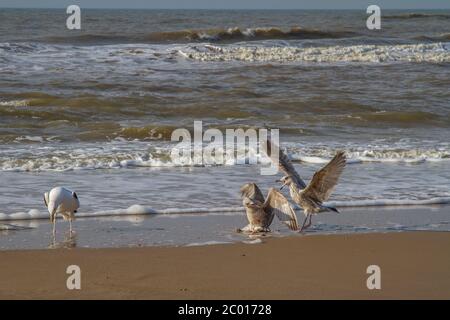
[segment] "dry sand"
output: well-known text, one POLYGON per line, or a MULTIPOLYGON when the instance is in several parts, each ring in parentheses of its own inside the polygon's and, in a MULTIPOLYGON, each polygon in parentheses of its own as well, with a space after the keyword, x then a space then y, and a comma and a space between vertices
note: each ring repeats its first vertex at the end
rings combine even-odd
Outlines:
POLYGON ((403 233, 335 235, 312 235, 299 237, 271 238, 260 244, 215 245, 196 247, 160 247, 105 249, 67 249, 0 252, 0 298, 51 299, 55 298, 74 299, 291 299, 361 299, 398 298, 402 299, 423 298, 450 299, 450 232, 405 232, 403 233), (80 265, 82 289, 70 291, 66 287, 66 267, 73 264, 80 265), (366 268, 373 264, 381 266, 381 290, 368 290, 366 286, 366 268))

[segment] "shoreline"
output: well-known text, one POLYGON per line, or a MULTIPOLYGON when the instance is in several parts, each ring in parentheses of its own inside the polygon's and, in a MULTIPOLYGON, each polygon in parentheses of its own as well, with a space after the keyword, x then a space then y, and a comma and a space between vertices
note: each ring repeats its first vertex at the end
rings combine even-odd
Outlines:
MULTIPOLYGON (((243 206, 231 206, 210 208, 206 207, 180 208, 157 209, 147 206, 135 204, 126 208, 116 209, 111 209, 94 212, 77 212, 76 219, 85 218, 108 218, 132 216, 140 216, 182 214, 184 215, 211 214, 223 213, 227 214, 246 211, 243 206)), ((369 210, 373 209, 384 210, 391 210, 396 209, 401 210, 426 208, 439 208, 447 206, 450 207, 450 197, 435 197, 421 200, 405 199, 388 199, 341 201, 328 201, 323 204, 327 206, 338 207, 348 210, 369 210)), ((27 212, 5 213, 0 212, 0 224, 9 223, 16 223, 39 220, 48 220, 48 212, 44 210, 32 209, 27 212)), ((293 208, 296 213, 300 215, 303 213, 303 209, 294 203, 293 208)), ((61 221, 64 219, 59 214, 56 218, 61 221)))
POLYGON ((301 237, 264 238, 263 243, 254 245, 241 243, 199 246, 86 249, 25 250, 0 251, 0 299, 383 299, 450 299, 450 232, 414 232, 369 233, 334 235, 309 235, 301 237), (81 290, 67 290, 66 285, 66 267, 74 264, 79 265, 82 273, 81 290), (368 290, 366 284, 368 276, 366 272, 368 265, 379 265, 381 269, 381 290, 368 290))
MULTIPOLYGON (((33 250, 63 248, 122 248, 172 246, 194 246, 221 243, 241 243, 254 239, 247 235, 235 232, 236 228, 244 226, 248 223, 243 210, 239 212, 204 214, 182 214, 130 215, 92 218, 80 217, 75 220, 74 225, 75 234, 68 233, 68 223, 59 219, 57 226, 57 236, 53 239, 51 225, 47 219, 10 222, 0 223, 0 250, 33 250)), ((449 215, 449 206, 440 206, 402 207, 342 208, 340 214, 323 213, 314 218, 313 225, 306 231, 306 235, 358 234, 413 231, 445 231, 450 232, 449 215)), ((302 237, 298 233, 292 232, 284 225, 275 219, 271 228, 272 232, 261 239, 284 237, 302 237)), ((298 218, 302 220, 303 215, 297 213, 298 218)))

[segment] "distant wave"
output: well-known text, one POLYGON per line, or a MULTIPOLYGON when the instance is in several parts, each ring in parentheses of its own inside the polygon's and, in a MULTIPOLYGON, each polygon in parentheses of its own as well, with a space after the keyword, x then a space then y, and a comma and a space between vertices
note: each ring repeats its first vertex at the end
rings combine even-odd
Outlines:
POLYGON ((252 62, 268 62, 285 63, 294 62, 317 63, 377 63, 410 62, 446 63, 450 62, 450 49, 446 44, 440 43, 433 43, 431 44, 397 45, 363 45, 341 46, 319 47, 303 48, 297 47, 261 47, 239 46, 216 46, 206 45, 193 47, 188 51, 180 51, 180 55, 189 59, 208 62, 225 62, 229 61, 252 62))
MULTIPOLYGON (((197 214, 241 214, 245 211, 243 207, 226 207, 204 208, 173 208, 157 210, 152 208, 140 205, 134 205, 124 209, 109 210, 94 212, 80 212, 76 214, 76 218, 92 218, 114 216, 137 215, 153 215, 157 214, 170 215, 197 214)), ((435 198, 418 200, 406 199, 388 199, 366 200, 334 201, 324 203, 328 205, 339 207, 369 207, 408 206, 437 205, 450 204, 450 197, 435 198)), ((8 214, 4 213, 0 213, 0 221, 36 220, 39 219, 48 219, 48 213, 34 209, 27 212, 20 212, 8 214)))
POLYGON ((200 31, 181 31, 154 33, 147 36, 147 40, 160 41, 168 41, 166 40, 178 41, 182 39, 192 41, 192 40, 209 41, 229 41, 254 40, 277 39, 310 39, 333 38, 342 38, 356 35, 356 33, 344 31, 325 31, 314 29, 307 29, 298 27, 292 28, 287 31, 275 27, 263 28, 250 28, 243 30, 237 27, 233 28, 225 29, 212 29, 200 31))
POLYGON ((450 119, 449 119, 438 114, 424 111, 374 111, 370 112, 356 112, 339 117, 337 121, 354 126, 368 126, 375 125, 377 126, 386 124, 387 125, 404 126, 408 127, 415 126, 423 126, 446 127, 450 127, 450 119))
POLYGON ((437 35, 433 36, 427 35, 418 36, 414 37, 415 40, 424 41, 436 41, 440 42, 440 41, 444 42, 446 41, 450 41, 450 33, 443 33, 445 34, 437 35))
POLYGON ((262 27, 242 29, 236 27, 227 29, 217 28, 201 30, 183 30, 173 31, 155 32, 147 34, 129 35, 95 34, 87 34, 65 37, 53 36, 42 39, 43 42, 62 44, 87 44, 85 45, 98 44, 141 43, 175 43, 198 42, 232 42, 250 40, 289 39, 311 39, 342 38, 356 36, 356 33, 347 31, 329 31, 296 27, 286 30, 274 27, 262 27))
POLYGON ((450 15, 448 14, 428 13, 404 13, 406 14, 390 15, 383 15, 382 19, 431 19, 435 18, 446 19, 450 19, 450 15))

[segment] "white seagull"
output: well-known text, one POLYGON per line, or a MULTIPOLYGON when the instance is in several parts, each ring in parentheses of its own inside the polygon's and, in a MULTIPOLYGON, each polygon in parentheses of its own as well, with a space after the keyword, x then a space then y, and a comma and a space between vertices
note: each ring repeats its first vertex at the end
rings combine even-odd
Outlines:
POLYGON ((75 217, 74 215, 77 211, 80 206, 80 202, 76 193, 62 187, 55 187, 51 191, 44 194, 44 200, 45 204, 48 209, 50 216, 50 220, 53 224, 53 236, 56 232, 55 228, 56 222, 56 215, 61 214, 65 220, 69 220, 70 230, 72 234, 72 222, 75 217))
POLYGON ((247 183, 240 188, 240 189, 249 224, 245 227, 236 231, 241 232, 253 233, 264 232, 270 232, 269 228, 273 220, 274 214, 278 217, 280 221, 287 225, 292 230, 298 230, 297 218, 293 209, 286 198, 277 190, 273 188, 270 189, 266 200, 257 185, 254 183, 247 183))

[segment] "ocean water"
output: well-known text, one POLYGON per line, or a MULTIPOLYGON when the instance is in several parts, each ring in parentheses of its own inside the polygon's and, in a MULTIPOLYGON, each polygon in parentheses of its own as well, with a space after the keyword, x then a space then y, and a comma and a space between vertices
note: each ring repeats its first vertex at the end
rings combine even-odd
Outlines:
POLYGON ((181 214, 201 212, 215 225, 218 212, 242 212, 238 188, 245 182, 256 182, 265 190, 276 185, 277 177, 259 175, 260 165, 230 163, 214 166, 179 166, 171 161, 170 153, 175 144, 169 140, 173 130, 179 128, 193 129, 194 121, 202 120, 205 128, 280 128, 281 146, 294 162, 302 177, 307 181, 338 149, 347 151, 349 163, 337 188, 330 201, 340 206, 410 204, 448 204, 450 194, 450 11, 382 11, 382 30, 370 31, 365 26, 367 16, 364 11, 221 11, 195 10, 82 10, 82 31, 70 31, 65 28, 66 10, 35 10, 0 9, 0 220, 46 218, 42 194, 58 184, 76 190, 81 200, 80 216, 120 215, 138 213, 162 213, 181 214))

